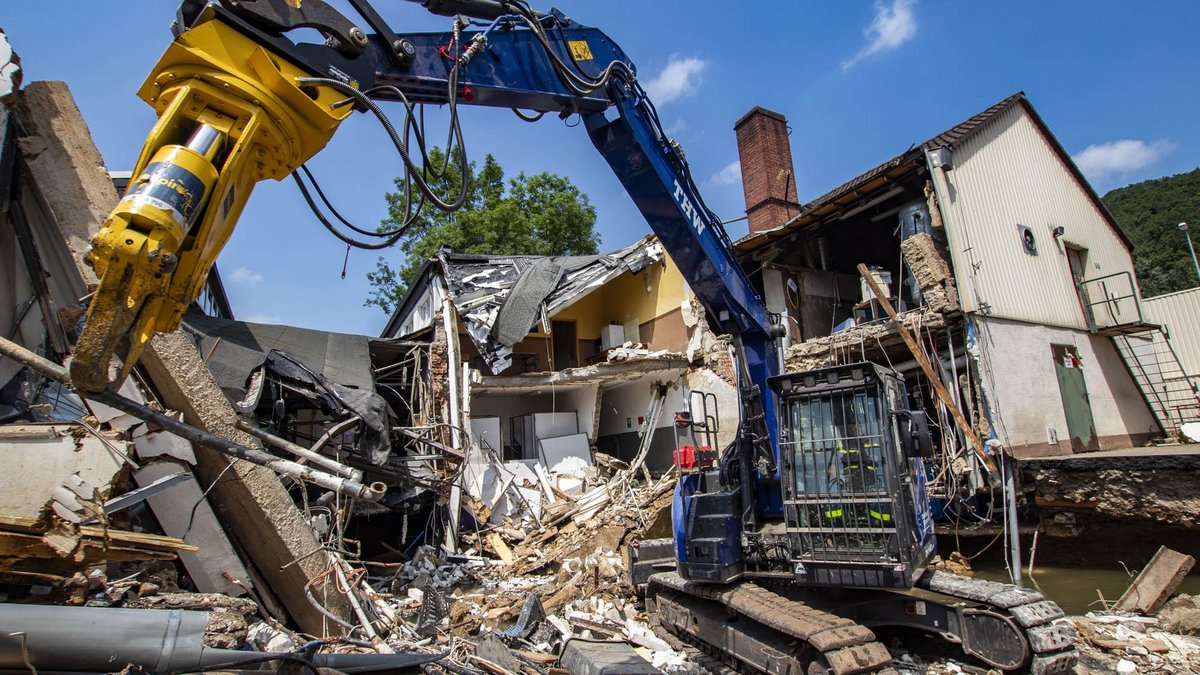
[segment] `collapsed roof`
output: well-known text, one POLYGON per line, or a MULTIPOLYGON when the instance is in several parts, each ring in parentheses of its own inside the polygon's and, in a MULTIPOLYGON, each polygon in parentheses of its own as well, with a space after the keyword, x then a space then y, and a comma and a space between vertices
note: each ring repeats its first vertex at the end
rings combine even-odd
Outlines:
POLYGON ((286 326, 249 323, 189 313, 185 315, 183 327, 193 338, 212 376, 238 412, 249 413, 256 409, 264 392, 264 383, 268 374, 287 382, 291 390, 306 397, 338 419, 360 416, 364 426, 354 449, 373 465, 384 465, 389 455, 387 402, 375 392, 369 349, 369 338, 286 326))
POLYGON ((635 273, 665 258, 663 247, 652 234, 634 243, 610 254, 565 257, 472 255, 442 252, 437 259, 451 299, 473 342, 493 373, 501 373, 511 365, 512 347, 524 338, 539 321, 545 322, 555 313, 571 305, 625 272, 635 273))

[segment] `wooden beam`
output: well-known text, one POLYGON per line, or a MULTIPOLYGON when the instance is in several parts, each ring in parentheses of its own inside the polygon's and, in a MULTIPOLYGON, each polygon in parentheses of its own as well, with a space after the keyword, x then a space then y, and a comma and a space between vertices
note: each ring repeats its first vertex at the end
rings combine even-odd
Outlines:
POLYGON ((950 412, 980 460, 990 472, 996 473, 998 469, 994 461, 986 454, 981 440, 954 402, 932 365, 908 329, 899 319, 897 313, 865 264, 859 263, 857 268, 862 278, 866 280, 876 298, 894 324, 898 333, 922 369, 938 397, 950 412))
MULTIPOLYGON (((114 542, 131 547, 163 552, 184 551, 194 552, 198 549, 180 539, 172 537, 112 529, 95 526, 85 525, 77 528, 81 537, 101 542, 114 542)), ((26 534, 40 535, 44 529, 35 518, 0 515, 0 531, 5 531, 26 534)))

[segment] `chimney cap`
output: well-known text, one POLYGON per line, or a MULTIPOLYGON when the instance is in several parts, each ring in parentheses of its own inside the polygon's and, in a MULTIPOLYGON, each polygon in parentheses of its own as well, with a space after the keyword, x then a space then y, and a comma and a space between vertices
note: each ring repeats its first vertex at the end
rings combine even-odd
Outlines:
POLYGON ((777 120, 785 124, 787 123, 786 117, 780 113, 767 109, 761 106, 756 106, 741 117, 735 122, 734 129, 736 130, 745 124, 752 118, 758 115, 763 115, 777 120))

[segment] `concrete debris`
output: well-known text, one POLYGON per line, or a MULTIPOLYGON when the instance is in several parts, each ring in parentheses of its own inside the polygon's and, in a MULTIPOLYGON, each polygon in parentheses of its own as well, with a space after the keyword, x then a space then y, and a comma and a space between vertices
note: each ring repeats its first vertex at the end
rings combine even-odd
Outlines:
MULTIPOLYGON (((1081 653, 1080 672, 1200 672, 1200 640, 1174 621, 1168 608, 1176 611, 1195 604, 1194 597, 1180 596, 1167 605, 1155 620, 1147 620, 1124 613, 1099 614, 1089 613, 1083 617, 1071 617, 1080 635, 1077 646, 1081 653)), ((1186 611, 1173 616, 1186 615, 1186 611)))
MULTIPOLYGON (((861 324, 831 335, 795 344, 785 352, 785 369, 789 372, 805 371, 840 364, 874 359, 882 359, 886 348, 901 344, 901 339, 894 323, 890 321, 861 324)), ((948 324, 945 315, 925 307, 899 314, 899 320, 912 331, 944 329, 948 324)))
POLYGON ((1162 545, 1114 606, 1116 610, 1150 614, 1161 608, 1195 564, 1195 558, 1172 550, 1162 545))
POLYGON ((959 310, 958 296, 952 271, 948 262, 949 257, 943 246, 937 243, 931 234, 919 232, 901 241, 900 248, 911 273, 919 285, 921 298, 930 309, 939 313, 947 313, 959 310))

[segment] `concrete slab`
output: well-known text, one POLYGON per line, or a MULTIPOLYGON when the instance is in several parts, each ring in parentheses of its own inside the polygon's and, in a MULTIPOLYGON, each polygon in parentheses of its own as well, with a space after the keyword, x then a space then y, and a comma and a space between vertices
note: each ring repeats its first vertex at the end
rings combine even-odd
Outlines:
MULTIPOLYGON (((196 480, 192 477, 168 491, 148 498, 147 504, 167 535, 183 539, 199 550, 180 552, 179 557, 198 590, 203 593, 222 593, 236 597, 244 595, 245 591, 225 576, 248 583, 249 574, 235 552, 196 480)), ((165 476, 190 471, 186 465, 169 460, 161 460, 147 464, 133 474, 137 485, 144 487, 165 476)))
POLYGON ((1055 469, 1069 471, 1086 471, 1104 469, 1177 469, 1200 468, 1200 444, 1173 444, 1145 447, 1137 447, 1068 455, 1022 459, 1018 459, 1018 467, 1024 469, 1055 469))
POLYGON ((101 491, 101 499, 112 497, 112 485, 126 464, 123 460, 129 453, 128 445, 115 434, 106 434, 106 442, 74 425, 21 425, 5 427, 0 431, 0 495, 0 514, 17 517, 37 517, 42 508, 51 498, 52 493, 66 478, 75 474, 101 491))
POLYGON ((1195 558, 1162 546, 1117 602, 1113 609, 1138 613, 1151 616, 1161 608, 1195 564, 1195 558))

